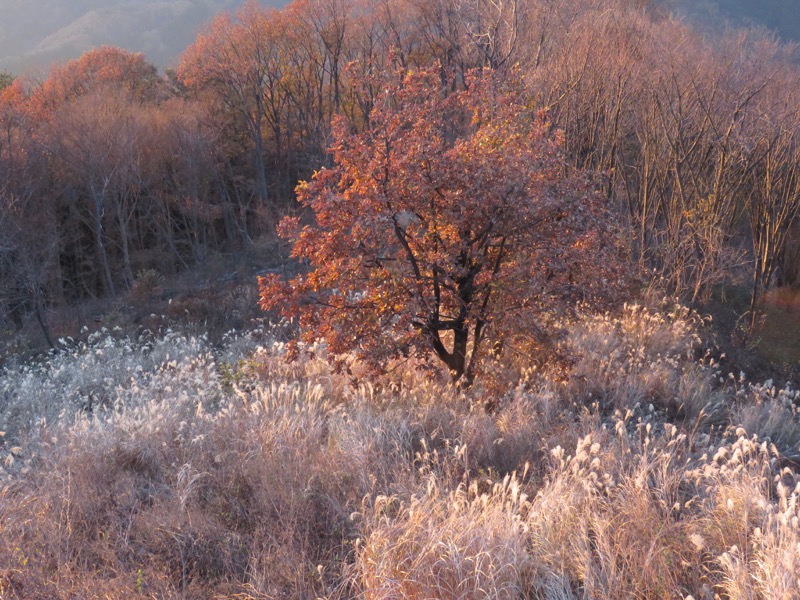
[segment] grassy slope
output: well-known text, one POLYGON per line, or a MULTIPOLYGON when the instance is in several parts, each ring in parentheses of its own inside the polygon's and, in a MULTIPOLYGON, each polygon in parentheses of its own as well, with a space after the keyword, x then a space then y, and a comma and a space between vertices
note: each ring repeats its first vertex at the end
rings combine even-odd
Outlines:
POLYGON ((3 479, 0 493, 0 595, 5 598, 553 598, 630 598, 795 597, 800 589, 800 532, 796 465, 800 457, 797 394, 726 378, 712 360, 698 360, 697 320, 680 308, 656 313, 631 306, 620 318, 588 317, 568 328, 562 347, 563 369, 551 374, 504 360, 490 365, 491 379, 463 395, 405 365, 390 378, 366 378, 353 363, 347 375, 330 372, 321 347, 298 363, 286 364, 273 332, 253 333, 211 348, 205 339, 170 334, 136 341, 96 335, 87 344, 69 345, 48 360, 7 370, 0 381, 3 479), (498 407, 491 415, 481 409, 488 399, 498 407))

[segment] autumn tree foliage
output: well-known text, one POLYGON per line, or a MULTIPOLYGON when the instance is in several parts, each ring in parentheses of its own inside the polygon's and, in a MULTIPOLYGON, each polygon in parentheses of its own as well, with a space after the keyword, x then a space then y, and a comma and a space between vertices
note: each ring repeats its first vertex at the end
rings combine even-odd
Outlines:
MULTIPOLYGON (((651 283, 699 307, 729 285, 740 287, 744 275, 752 281, 750 322, 754 324, 771 287, 797 281, 798 211, 798 71, 794 50, 763 31, 735 31, 703 36, 653 3, 636 0, 564 0, 541 2, 518 0, 295 0, 278 10, 250 0, 240 10, 216 17, 186 52, 168 83, 142 55, 111 47, 98 48, 50 71, 43 79, 0 73, 0 174, 1 236, 0 309, 15 328, 37 310, 100 296, 124 294, 140 270, 156 268, 167 274, 203 262, 216 253, 269 247, 280 215, 295 211, 295 185, 329 162, 333 120, 346 118, 352 133, 368 128, 374 138, 373 118, 386 123, 386 83, 383 76, 394 64, 409 71, 437 72, 437 89, 461 90, 472 69, 514 73, 524 91, 514 90, 518 103, 546 108, 549 130, 560 130, 559 154, 570 169, 602 173, 601 192, 629 227, 626 250, 651 283)), ((441 135, 463 144, 473 131, 463 123, 441 135)), ((340 123, 336 146, 347 148, 340 123)), ((450 345, 454 328, 439 334, 450 345)), ((487 336, 499 328, 486 324, 487 336)))
POLYGON ((545 305, 562 308, 569 302, 610 291, 615 281, 611 223, 588 175, 567 170, 562 156, 560 139, 545 115, 527 103, 514 74, 505 79, 486 71, 470 74, 465 88, 450 93, 435 69, 395 74, 378 98, 367 130, 352 135, 344 118, 335 125, 334 166, 321 170, 297 188, 300 203, 314 213, 315 223, 303 226, 298 218, 283 219, 279 232, 292 243, 292 257, 309 265, 306 271, 287 282, 277 276, 261 278, 261 307, 298 320, 306 339, 324 338, 334 353, 354 351, 367 363, 379 367, 395 356, 434 354, 449 370, 453 379, 471 382, 478 371, 481 353, 488 344, 528 328, 545 305))
POLYGON ((31 99, 31 107, 38 111, 37 118, 47 119, 64 104, 73 102, 84 96, 110 88, 119 93, 123 93, 140 102, 154 101, 166 95, 166 84, 159 76, 156 67, 148 62, 143 54, 130 52, 113 46, 102 46, 86 52, 77 59, 53 68, 46 79, 35 90, 31 99))
POLYGON ((207 234, 223 217, 219 197, 209 198, 211 188, 218 188, 219 169, 204 106, 182 98, 169 98, 169 87, 142 55, 110 47, 91 50, 76 60, 54 67, 41 83, 28 77, 18 78, 0 92, 0 202, 5 214, 0 225, 0 276, 4 311, 21 327, 20 311, 44 315, 48 305, 99 295, 113 295, 131 287, 138 271, 154 266, 167 273, 203 256, 200 242, 212 244, 207 234))
POLYGON ((249 2, 234 16, 226 12, 218 15, 209 27, 185 53, 178 71, 178 76, 189 89, 205 90, 210 103, 217 104, 218 110, 232 118, 234 127, 241 127, 247 137, 251 148, 255 179, 252 191, 260 202, 266 202, 268 195, 267 169, 265 159, 265 134, 271 116, 276 121, 275 112, 281 110, 280 98, 276 103, 269 101, 276 98, 276 88, 280 83, 283 65, 280 61, 278 39, 281 29, 277 19, 277 11, 271 14, 261 10, 256 2, 249 2))

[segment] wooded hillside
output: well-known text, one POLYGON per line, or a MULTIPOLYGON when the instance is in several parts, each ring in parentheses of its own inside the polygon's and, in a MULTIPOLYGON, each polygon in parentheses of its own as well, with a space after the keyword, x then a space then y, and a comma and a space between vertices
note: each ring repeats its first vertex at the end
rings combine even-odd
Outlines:
POLYGON ((752 309, 773 281, 794 281, 790 227, 797 217, 800 159, 797 140, 799 75, 790 54, 770 36, 743 30, 702 38, 686 24, 627 0, 506 1, 422 4, 401 0, 381 4, 343 0, 299 0, 282 10, 264 9, 252 1, 236 12, 220 14, 185 52, 175 75, 163 79, 144 56, 102 47, 53 70, 42 80, 18 78, 0 96, 2 196, 2 271, 5 314, 18 325, 27 313, 45 317, 47 307, 131 290, 137 273, 151 269, 167 275, 203 262, 211 252, 245 247, 272 236, 279 217, 295 209, 294 186, 328 162, 332 117, 343 117, 355 131, 367 127, 382 73, 435 66, 444 85, 458 87, 472 68, 503 73, 512 67, 524 73, 527 101, 541 109, 564 136, 563 146, 569 167, 595 173, 626 234, 630 262, 662 279, 666 289, 695 304, 708 299, 715 287, 745 274, 752 291, 752 309))
POLYGON ((794 50, 762 30, 701 31, 646 0, 297 0, 279 11, 252 2, 214 18, 163 77, 147 56, 104 45, 37 77, 0 76, 0 317, 0 439, 0 596, 3 600, 202 598, 371 600, 788 599, 800 597, 800 393, 794 383, 800 373, 800 74, 794 50), (758 349, 771 352, 767 367, 755 376, 742 361, 758 349), (200 283, 175 293, 194 274, 200 283), (218 269, 228 259, 243 271, 218 269))
MULTIPOLYGON (((172 66, 200 29, 220 11, 234 10, 244 4, 244 0, 116 0, 109 2, 94 0, 78 0, 67 2, 48 0, 19 1, 7 0, 0 3, 0 69, 14 73, 23 73, 30 69, 41 70, 53 62, 76 58, 82 53, 100 45, 115 45, 134 52, 144 52, 150 61, 162 68, 172 66)), ((800 8, 796 3, 779 0, 764 0, 757 2, 742 0, 656 0, 651 4, 660 4, 668 11, 674 11, 705 27, 718 28, 728 26, 762 26, 775 31, 786 41, 794 41, 800 38, 800 8)), ((287 4, 286 0, 263 0, 260 5, 281 7, 287 4)))
MULTIPOLYGON (((754 327, 764 293, 775 284, 798 282, 796 233, 800 185, 800 75, 790 50, 766 33, 743 29, 702 37, 691 26, 656 7, 628 0, 487 1, 420 3, 415 1, 299 0, 280 10, 263 8, 256 2, 216 17, 183 54, 177 71, 164 79, 145 56, 110 47, 95 49, 37 79, 19 77, 0 94, 2 201, 0 272, 6 323, 19 327, 34 314, 49 338, 48 309, 97 297, 115 297, 134 288, 140 274, 171 275, 208 260, 209 255, 276 243, 275 226, 284 215, 296 213, 295 186, 331 161, 332 123, 337 118, 349 132, 369 134, 385 74, 431 69, 439 73, 435 94, 462 89, 476 70, 520 84, 525 104, 540 111, 562 139, 564 167, 589 177, 614 213, 630 269, 697 307, 726 285, 750 288, 751 302, 747 320, 754 327)), ((558 269, 572 278, 576 270, 566 262, 558 269)), ((276 261, 288 249, 275 249, 276 261)))

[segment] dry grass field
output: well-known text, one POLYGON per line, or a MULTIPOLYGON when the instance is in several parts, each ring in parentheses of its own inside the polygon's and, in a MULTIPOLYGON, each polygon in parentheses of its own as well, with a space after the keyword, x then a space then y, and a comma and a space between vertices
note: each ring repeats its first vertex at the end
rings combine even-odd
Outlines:
POLYGON ((168 332, 131 339, 103 330, 84 342, 62 341, 60 350, 34 363, 7 365, 0 378, 0 597, 5 599, 132 598, 343 599, 593 599, 674 598, 787 599, 800 597, 799 461, 798 392, 721 371, 715 359, 702 351, 698 319, 681 307, 659 311, 630 306, 619 316, 587 316, 568 327, 559 344, 559 369, 532 366, 527 357, 504 355, 489 378, 463 393, 405 363, 386 376, 366 378, 355 363, 338 373, 330 369, 321 346, 291 364, 284 361, 284 346, 271 330, 231 336, 214 348, 206 339, 168 332))

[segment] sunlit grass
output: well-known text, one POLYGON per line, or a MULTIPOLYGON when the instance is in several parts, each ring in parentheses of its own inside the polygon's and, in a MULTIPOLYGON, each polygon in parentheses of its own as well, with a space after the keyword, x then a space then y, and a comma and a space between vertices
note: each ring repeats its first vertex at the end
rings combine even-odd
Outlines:
POLYGON ((499 370, 505 379, 464 392, 405 365, 384 378, 361 379, 329 369, 322 346, 290 365, 284 361, 284 346, 267 331, 227 337, 222 347, 212 347, 205 339, 172 333, 135 340, 105 332, 79 344, 65 340, 60 351, 45 360, 6 368, 0 380, 0 417, 5 434, 0 445, 0 597, 7 598, 612 598, 793 598, 800 592, 800 508, 798 393, 766 382, 756 385, 723 372, 702 350, 697 318, 680 308, 663 311, 630 306, 619 316, 587 316, 569 327, 559 353, 564 366, 548 376, 523 364, 499 370))

